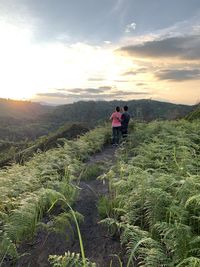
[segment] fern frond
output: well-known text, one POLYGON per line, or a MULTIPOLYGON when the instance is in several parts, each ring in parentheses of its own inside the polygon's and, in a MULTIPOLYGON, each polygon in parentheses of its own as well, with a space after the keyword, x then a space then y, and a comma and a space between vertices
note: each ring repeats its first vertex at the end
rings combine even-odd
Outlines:
POLYGON ((68 251, 68 252, 65 253, 64 256, 50 255, 49 257, 49 261, 52 267, 70 267, 74 266, 79 267, 96 267, 96 264, 91 262, 87 259, 86 260, 84 264, 83 261, 80 255, 81 254, 72 253, 68 251))
POLYGON ((200 194, 192 196, 186 201, 185 206, 186 208, 190 206, 191 205, 195 205, 195 207, 200 207, 200 194))
POLYGON ((190 267, 188 266, 195 267, 199 267, 200 265, 200 258, 193 257, 189 257, 187 258, 182 261, 177 265, 175 266, 178 267, 190 267))
POLYGON ((16 244, 13 244, 12 240, 8 237, 6 233, 3 233, 1 230, 0 232, 0 267, 3 262, 5 257, 8 256, 9 256, 14 259, 18 258, 18 254, 17 249, 15 245, 16 244))

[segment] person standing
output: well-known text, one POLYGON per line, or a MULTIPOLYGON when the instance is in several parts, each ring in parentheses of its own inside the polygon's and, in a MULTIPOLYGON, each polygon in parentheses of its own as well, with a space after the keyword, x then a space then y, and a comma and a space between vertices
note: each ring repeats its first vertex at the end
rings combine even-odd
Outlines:
POLYGON ((120 107, 117 106, 115 112, 113 112, 110 118, 112 121, 112 145, 114 146, 118 146, 119 144, 121 132, 121 118, 122 114, 120 112, 120 107))
POLYGON ((130 115, 128 111, 128 106, 124 106, 123 110, 125 111, 122 113, 121 120, 121 127, 122 137, 125 138, 128 136, 128 126, 130 119, 130 115))

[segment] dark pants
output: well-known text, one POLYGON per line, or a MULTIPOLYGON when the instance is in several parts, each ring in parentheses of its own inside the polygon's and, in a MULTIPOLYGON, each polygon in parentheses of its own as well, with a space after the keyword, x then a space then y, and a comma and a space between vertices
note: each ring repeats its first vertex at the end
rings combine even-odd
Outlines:
POLYGON ((122 137, 125 138, 128 136, 128 126, 125 126, 121 127, 121 129, 122 137))
POLYGON ((121 133, 121 127, 113 127, 112 130, 112 144, 119 144, 120 137, 121 133))

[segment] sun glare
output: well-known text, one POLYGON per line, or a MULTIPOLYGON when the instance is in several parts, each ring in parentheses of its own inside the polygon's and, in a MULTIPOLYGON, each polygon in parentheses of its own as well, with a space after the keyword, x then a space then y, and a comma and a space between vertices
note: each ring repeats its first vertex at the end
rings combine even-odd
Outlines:
POLYGON ((0 30, 0 41, 1 45, 0 54, 0 71, 1 75, 0 84, 0 97, 18 99, 31 99, 38 93, 49 92, 54 89, 59 88, 81 88, 91 86, 88 81, 94 76, 101 75, 102 79, 96 87, 106 84, 111 85, 119 78, 120 74, 133 64, 128 58, 123 59, 113 53, 113 49, 92 46, 81 43, 77 43, 73 45, 65 45, 61 43, 38 44, 32 43, 31 32, 9 24, 1 23, 0 30))

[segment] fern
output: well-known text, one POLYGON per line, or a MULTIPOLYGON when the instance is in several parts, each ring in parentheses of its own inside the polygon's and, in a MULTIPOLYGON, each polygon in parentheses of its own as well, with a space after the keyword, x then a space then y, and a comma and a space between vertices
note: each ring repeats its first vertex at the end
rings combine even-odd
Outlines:
MULTIPOLYGON (((56 204, 59 204, 62 210, 68 211, 70 207, 65 204, 71 205, 75 200, 77 196, 78 186, 78 177, 82 167, 84 166, 84 160, 88 159, 90 154, 100 150, 107 140, 106 137, 111 130, 107 127, 98 128, 73 141, 63 140, 63 147, 58 147, 47 151, 43 153, 39 152, 35 154, 33 158, 22 166, 16 163, 8 169, 0 170, 0 216, 2 223, 0 230, 2 228, 4 239, 0 240, 1 251, 8 252, 24 239, 28 239, 34 236, 38 224, 46 212, 51 211, 56 204)), ((65 227, 62 223, 65 218, 68 223, 69 229, 71 220, 68 216, 69 212, 67 216, 63 214, 53 221, 56 226, 65 227)), ((13 257, 17 257, 15 253, 12 253, 13 257)))
POLYGON ((186 201, 185 205, 186 207, 186 208, 191 205, 193 205, 200 210, 200 194, 192 196, 186 201))
POLYGON ((200 258, 190 257, 185 259, 177 265, 175 266, 178 267, 189 267, 187 266, 195 267, 199 267, 200 265, 200 258))
POLYGON ((9 256, 11 258, 18 258, 17 248, 16 248, 15 244, 13 244, 12 240, 8 237, 6 233, 3 233, 3 231, 0 231, 0 266, 1 266, 6 256, 9 256))
MULTIPOLYGON (((162 122, 154 122, 147 124, 136 124, 134 133, 128 141, 120 150, 117 163, 103 178, 109 181, 109 191, 113 199, 119 201, 120 205, 120 210, 116 206, 115 214, 109 213, 109 217, 102 221, 121 235, 121 243, 126 246, 129 257, 129 266, 136 258, 140 266, 175 266, 183 262, 187 266, 187 261, 189 266, 189 260, 199 258, 200 211, 199 191, 200 187, 199 173, 200 167, 200 141, 200 125, 195 122, 193 124, 183 120, 182 121, 162 122)), ((104 206, 110 207, 108 202, 104 206)))
POLYGON ((87 259, 85 263, 85 265, 83 262, 81 258, 80 254, 72 253, 68 251, 68 252, 65 253, 64 256, 50 255, 49 257, 49 261, 52 267, 70 267, 74 266, 79 267, 96 267, 96 264, 91 262, 87 259))
POLYGON ((153 267, 160 266, 164 266, 167 262, 167 258, 161 245, 156 240, 152 239, 147 231, 143 231, 138 227, 130 225, 126 224, 128 225, 123 225, 124 231, 123 229, 122 236, 122 244, 126 244, 128 256, 129 256, 127 267, 130 266, 131 262, 136 260, 139 262, 139 266, 149 266, 153 267))
POLYGON ((180 259, 183 259, 188 256, 188 254, 190 247, 190 242, 192 238, 191 228, 189 226, 178 223, 173 224, 169 224, 165 222, 158 224, 154 226, 158 231, 161 237, 162 242, 163 242, 166 247, 166 248, 171 254, 173 262, 177 263, 176 262, 180 259))

